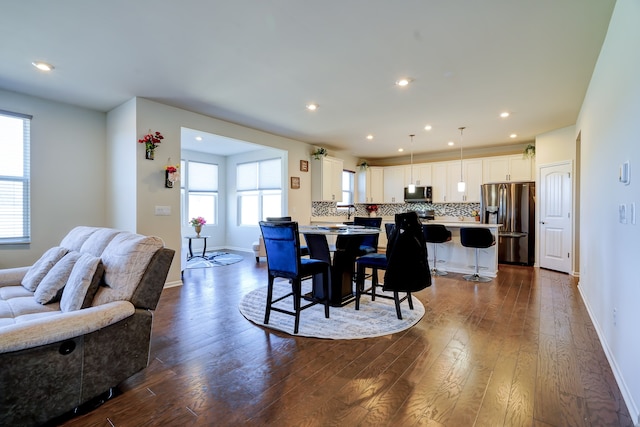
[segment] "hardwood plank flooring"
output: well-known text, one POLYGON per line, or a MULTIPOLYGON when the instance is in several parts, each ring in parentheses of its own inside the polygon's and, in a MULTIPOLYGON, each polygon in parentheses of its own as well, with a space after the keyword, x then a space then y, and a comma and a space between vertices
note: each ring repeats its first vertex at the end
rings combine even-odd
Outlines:
POLYGON ((577 290, 576 279, 568 275, 526 267, 501 265, 498 277, 487 284, 466 283, 458 273, 435 278, 433 286, 414 295, 425 304, 425 316, 414 328, 392 335, 361 340, 337 341, 303 338, 265 329, 248 322, 240 313, 237 306, 244 293, 266 285, 266 262, 257 263, 251 254, 241 262, 230 266, 185 270, 183 286, 165 289, 155 314, 149 366, 120 385, 121 393, 90 413, 59 422, 59 426, 234 426, 238 425, 321 426, 627 426, 633 425, 594 329, 577 290))

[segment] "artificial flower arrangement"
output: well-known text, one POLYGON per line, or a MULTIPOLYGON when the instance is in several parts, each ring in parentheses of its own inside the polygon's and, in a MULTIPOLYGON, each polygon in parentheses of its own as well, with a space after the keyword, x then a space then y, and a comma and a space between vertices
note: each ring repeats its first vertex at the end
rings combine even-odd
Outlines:
POLYGON ((377 212, 379 208, 377 204, 366 205, 366 209, 368 213, 375 213, 377 212))
POLYGON ((200 217, 195 217, 190 220, 190 225, 194 226, 194 227, 198 226, 202 226, 206 224, 206 220, 203 217, 199 216, 200 217))
POLYGON ((367 162, 368 161, 362 160, 358 165, 358 167, 362 170, 366 170, 369 166, 367 162))
POLYGON ((161 133, 157 131, 153 133, 150 129, 148 133, 142 138, 137 141, 140 143, 144 143, 147 150, 154 150, 164 137, 163 137, 161 133))
POLYGON ((172 183, 177 181, 180 179, 180 175, 178 171, 179 166, 177 165, 169 165, 165 168, 167 175, 167 179, 172 183))
POLYGON ((477 210, 473 210, 471 213, 471 216, 475 218, 476 221, 478 221, 480 220, 480 216, 478 211, 477 210))
POLYGON ((313 155, 315 159, 320 159, 318 158, 323 157, 327 156, 328 153, 326 149, 321 147, 317 148, 312 154, 313 155))

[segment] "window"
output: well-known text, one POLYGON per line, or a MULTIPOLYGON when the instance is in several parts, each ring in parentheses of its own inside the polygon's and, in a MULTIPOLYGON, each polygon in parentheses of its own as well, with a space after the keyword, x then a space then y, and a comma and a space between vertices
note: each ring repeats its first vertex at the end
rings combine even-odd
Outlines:
POLYGON ((342 175, 342 198, 341 202, 337 203, 337 207, 346 207, 354 204, 355 173, 354 171, 343 170, 342 175))
POLYGON ((187 215, 182 219, 187 226, 191 218, 201 216, 206 220, 208 225, 217 224, 218 198, 218 165, 192 161, 181 161, 181 167, 184 173, 181 182, 182 210, 187 215))
POLYGON ((30 126, 31 116, 8 112, 0 110, 0 243, 30 243, 30 126))
POLYGON ((238 164, 237 169, 238 218, 239 225, 258 225, 259 221, 269 217, 282 215, 282 187, 281 158, 238 164))

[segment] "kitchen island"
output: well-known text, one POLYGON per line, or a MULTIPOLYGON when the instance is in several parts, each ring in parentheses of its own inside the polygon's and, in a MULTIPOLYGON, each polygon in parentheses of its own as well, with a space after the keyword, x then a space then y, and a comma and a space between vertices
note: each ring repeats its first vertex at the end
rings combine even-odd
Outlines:
MULTIPOLYGON (((477 227, 489 229, 496 240, 496 245, 488 248, 480 248, 479 253, 480 274, 489 277, 496 277, 498 270, 498 230, 501 224, 484 224, 476 221, 470 217, 464 217, 462 221, 454 217, 437 217, 433 220, 422 220, 423 223, 443 225, 452 232, 452 240, 438 245, 437 256, 439 261, 437 268, 445 271, 472 275, 475 271, 475 249, 462 246, 460 239, 460 229, 464 227, 477 227)), ((312 217, 310 223, 319 224, 330 222, 340 222, 338 217, 312 217)), ((387 240, 384 231, 379 237, 379 248, 382 252, 386 248, 387 240)), ((434 244, 427 243, 430 266, 432 269, 434 244)), ((384 216, 381 228, 384 230, 384 223, 394 223, 394 217, 384 216)))

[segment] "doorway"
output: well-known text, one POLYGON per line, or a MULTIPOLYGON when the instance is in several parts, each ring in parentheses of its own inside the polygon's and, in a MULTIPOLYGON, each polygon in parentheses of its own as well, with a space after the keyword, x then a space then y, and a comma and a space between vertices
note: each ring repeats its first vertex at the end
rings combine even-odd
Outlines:
POLYGON ((572 223, 573 191, 572 182, 572 162, 568 161, 541 166, 539 181, 540 185, 539 232, 539 267, 567 273, 571 273, 573 262, 572 242, 573 240, 572 223))

